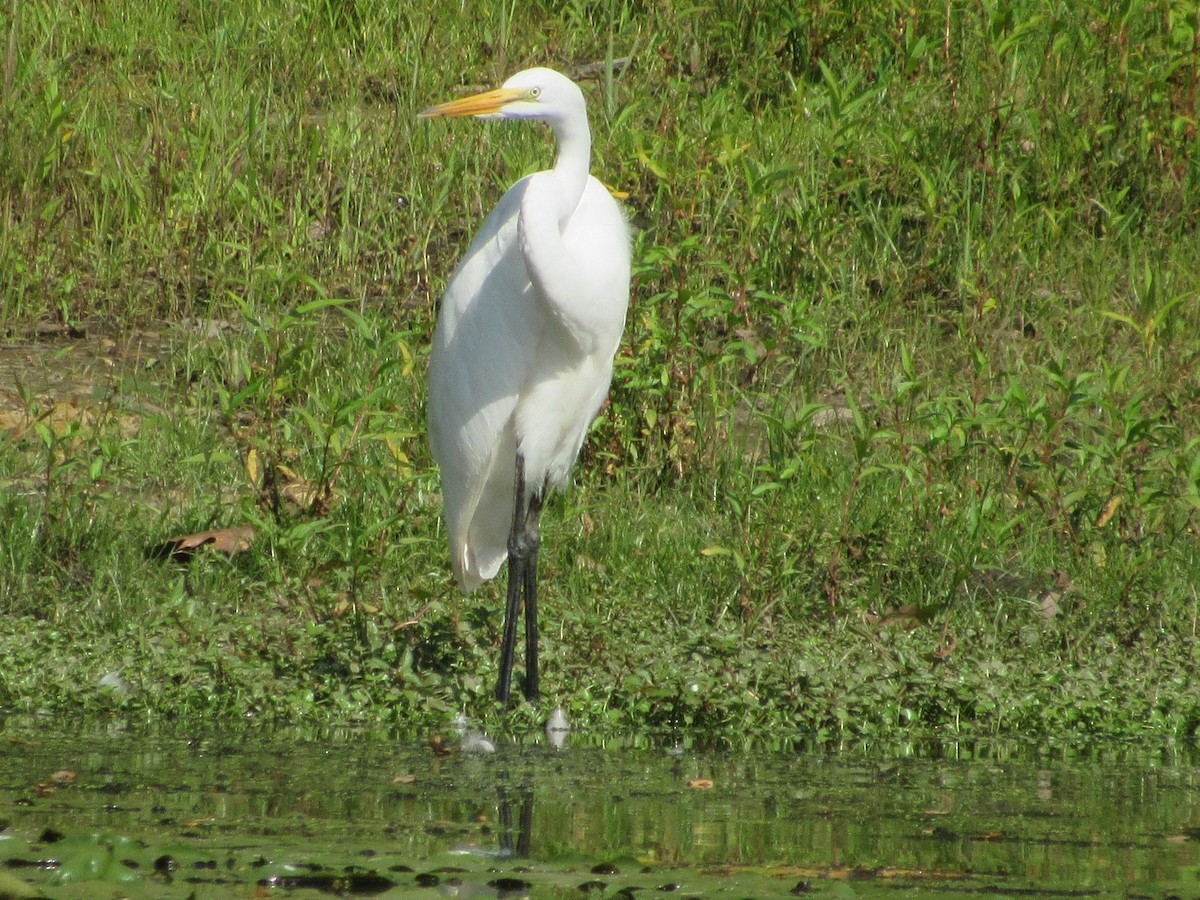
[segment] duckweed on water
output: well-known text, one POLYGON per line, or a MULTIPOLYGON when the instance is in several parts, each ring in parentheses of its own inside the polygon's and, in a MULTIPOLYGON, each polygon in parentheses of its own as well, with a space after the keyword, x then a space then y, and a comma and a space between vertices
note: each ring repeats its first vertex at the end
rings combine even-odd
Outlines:
POLYGON ((499 741, 495 754, 434 754, 426 743, 350 734, 323 736, 254 732, 175 736, 92 733, 84 737, 40 736, 9 730, 0 786, 0 860, 10 879, 53 899, 92 897, 117 885, 126 897, 244 897, 249 889, 270 896, 442 896, 623 897, 634 893, 782 897, 805 893, 890 897, 934 889, 944 896, 974 896, 982 892, 1082 896, 1132 889, 1155 894, 1176 890, 1200 874, 1194 819, 1196 760, 1183 751, 990 744, 812 747, 779 743, 774 747, 702 748, 644 741, 593 743, 575 734, 564 749, 499 741))

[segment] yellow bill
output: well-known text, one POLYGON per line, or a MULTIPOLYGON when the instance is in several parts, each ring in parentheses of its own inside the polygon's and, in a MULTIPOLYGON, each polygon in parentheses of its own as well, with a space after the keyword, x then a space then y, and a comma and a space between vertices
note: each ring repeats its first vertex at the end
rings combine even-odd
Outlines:
POLYGON ((527 98, 527 89, 499 88, 493 90, 446 102, 429 108, 419 113, 419 118, 436 118, 487 115, 500 112, 506 104, 527 98))

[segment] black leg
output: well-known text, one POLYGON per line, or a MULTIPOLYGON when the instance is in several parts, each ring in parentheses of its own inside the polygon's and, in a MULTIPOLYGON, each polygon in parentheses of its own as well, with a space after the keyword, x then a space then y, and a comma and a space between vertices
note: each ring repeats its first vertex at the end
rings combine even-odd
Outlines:
POLYGON ((502 704, 508 704, 515 651, 517 623, 521 607, 521 594, 525 579, 526 556, 522 551, 520 538, 526 516, 527 503, 523 456, 518 454, 516 458, 515 487, 515 498, 512 523, 508 541, 508 578, 504 627, 501 651, 499 678, 496 690, 496 700, 502 704))
POLYGON ((506 603, 505 620, 501 653, 499 679, 496 691, 496 699, 502 704, 507 704, 509 697, 511 678, 514 663, 517 623, 520 614, 523 559, 509 555, 508 585, 506 603))
POLYGON ((524 532, 525 545, 528 554, 524 574, 526 650, 526 676, 524 694, 529 701, 536 701, 539 696, 537 599, 537 570, 540 541, 539 523, 545 490, 544 486, 530 497, 524 532))
POLYGON ((526 662, 525 697, 532 701, 539 697, 537 617, 537 567, 540 538, 539 525, 546 484, 542 484, 538 490, 530 491, 526 482, 523 456, 518 454, 516 459, 515 498, 512 524, 508 541, 508 579, 504 628, 496 699, 503 704, 507 704, 510 693, 516 641, 517 623, 523 605, 525 612, 526 662))

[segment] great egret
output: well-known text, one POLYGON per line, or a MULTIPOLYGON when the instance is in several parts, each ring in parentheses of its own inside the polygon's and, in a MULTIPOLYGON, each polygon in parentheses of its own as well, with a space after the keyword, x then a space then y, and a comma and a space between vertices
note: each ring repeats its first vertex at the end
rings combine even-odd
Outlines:
POLYGON ((627 222, 609 191, 589 173, 590 135, 583 93, 572 80, 548 68, 532 68, 513 75, 500 88, 435 106, 419 114, 424 118, 471 116, 488 119, 527 119, 545 122, 556 136, 557 154, 553 168, 524 177, 508 190, 484 222, 450 280, 440 306, 430 362, 428 414, 431 449, 440 468, 454 575, 464 594, 495 575, 507 557, 508 582, 497 700, 508 703, 519 614, 524 601, 526 648, 525 696, 532 701, 539 696, 537 646, 537 566, 540 515, 547 490, 565 485, 586 433, 609 389, 614 358, 624 326, 630 283, 630 240, 627 222))

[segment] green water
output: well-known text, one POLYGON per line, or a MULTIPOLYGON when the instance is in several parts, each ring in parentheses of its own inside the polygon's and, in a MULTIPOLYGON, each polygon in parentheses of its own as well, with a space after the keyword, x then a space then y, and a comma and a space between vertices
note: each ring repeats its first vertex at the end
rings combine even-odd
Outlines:
POLYGON ((463 752, 449 727, 439 754, 428 741, 345 734, 318 737, 262 731, 186 737, 99 731, 67 737, 24 728, 0 733, 0 896, 97 897, 398 896, 608 897, 699 896, 732 897, 962 895, 1124 896, 1128 894, 1200 896, 1200 772, 1196 751, 1157 747, 1040 748, 1005 744, 813 747, 787 741, 702 748, 672 740, 601 740, 575 734, 557 751, 539 734, 518 742, 495 739, 495 753, 463 752))

